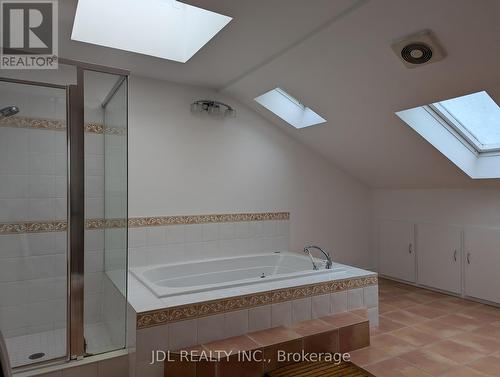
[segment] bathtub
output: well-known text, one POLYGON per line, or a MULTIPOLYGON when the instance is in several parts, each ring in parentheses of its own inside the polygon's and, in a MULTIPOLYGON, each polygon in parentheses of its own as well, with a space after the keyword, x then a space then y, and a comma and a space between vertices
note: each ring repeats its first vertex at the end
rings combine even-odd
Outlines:
POLYGON ((347 266, 339 265, 334 263, 332 269, 326 269, 321 261, 319 270, 313 270, 311 261, 308 256, 290 252, 274 252, 232 257, 159 265, 131 268, 132 274, 154 293, 159 298, 202 292, 279 280, 292 279, 316 274, 335 273, 336 277, 341 278, 346 272, 347 266))

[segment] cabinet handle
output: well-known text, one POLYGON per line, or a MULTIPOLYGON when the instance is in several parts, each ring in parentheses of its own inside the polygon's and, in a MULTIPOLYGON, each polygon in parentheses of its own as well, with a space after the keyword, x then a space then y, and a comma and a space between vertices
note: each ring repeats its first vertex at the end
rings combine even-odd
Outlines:
POLYGON ((409 245, 409 250, 408 248, 409 254, 413 254, 412 253, 413 246, 411 242, 409 245))
POLYGON ((455 263, 457 260, 457 251, 455 248, 453 256, 455 263))
POLYGON ((470 253, 467 253, 467 263, 470 265, 471 264, 470 259, 470 253))

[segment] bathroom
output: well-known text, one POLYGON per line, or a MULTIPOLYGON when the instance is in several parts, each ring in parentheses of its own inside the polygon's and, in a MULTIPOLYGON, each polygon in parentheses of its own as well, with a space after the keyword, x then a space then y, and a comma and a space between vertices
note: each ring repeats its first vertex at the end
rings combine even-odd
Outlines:
POLYGON ((500 164, 495 164, 500 143, 499 49, 491 48, 498 43, 500 10, 498 1, 454 2, 372 0, 251 2, 216 0, 203 1, 143 0, 150 7, 140 7, 132 0, 51 1, 59 65, 31 70, 0 66, 0 329, 5 345, 0 350, 4 377, 136 376, 265 376, 300 363, 262 365, 214 362, 205 370, 197 363, 185 365, 174 359, 152 363, 152 353, 198 348, 205 350, 244 345, 265 351, 278 346, 278 329, 287 329, 286 345, 295 349, 349 353, 351 361, 345 365, 376 376, 494 376, 500 361, 500 304, 498 270, 500 263, 500 164), (459 103, 446 101, 473 94, 490 112, 491 129, 479 129, 480 135, 440 120, 459 103), (214 19, 199 27, 195 48, 175 49, 176 37, 190 27, 189 11, 214 19), (412 51, 405 61, 404 48, 417 45, 432 48, 412 51), (158 26, 162 18, 171 17, 169 26, 158 26), (468 44, 469 55, 459 57, 464 44, 468 44), (313 348, 332 341, 331 350, 313 348), (319 326, 324 333, 309 333, 319 326))

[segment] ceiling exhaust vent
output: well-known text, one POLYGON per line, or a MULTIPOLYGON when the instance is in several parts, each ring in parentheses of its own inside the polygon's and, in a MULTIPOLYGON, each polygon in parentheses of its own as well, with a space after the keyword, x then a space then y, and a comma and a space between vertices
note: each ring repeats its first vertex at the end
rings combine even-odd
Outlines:
POLYGON ((409 36, 408 36, 397 41, 392 44, 391 47, 395 53, 402 61, 407 68, 413 68, 427 64, 433 63, 442 60, 445 55, 443 50, 433 33, 429 30, 425 30, 409 36))

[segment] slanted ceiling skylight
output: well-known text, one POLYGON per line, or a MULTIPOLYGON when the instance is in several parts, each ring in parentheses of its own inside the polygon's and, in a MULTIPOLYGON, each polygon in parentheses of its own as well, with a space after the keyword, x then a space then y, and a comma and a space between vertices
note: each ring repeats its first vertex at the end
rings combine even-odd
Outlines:
POLYGON ((434 103, 428 105, 402 111, 395 113, 405 122, 446 156, 472 178, 500 178, 500 106, 484 91, 434 103))
POLYGON ((79 41, 129 51, 184 63, 188 60, 233 19, 227 16, 173 0, 79 0, 75 17, 71 39, 79 41))
POLYGON ((475 93, 433 104, 434 109, 447 119, 451 125, 467 139, 476 148, 478 152, 483 152, 500 149, 500 108, 485 91, 475 93))
POLYGON ((298 129, 320 124, 326 122, 326 120, 280 88, 275 88, 255 98, 257 102, 291 125, 298 129))

